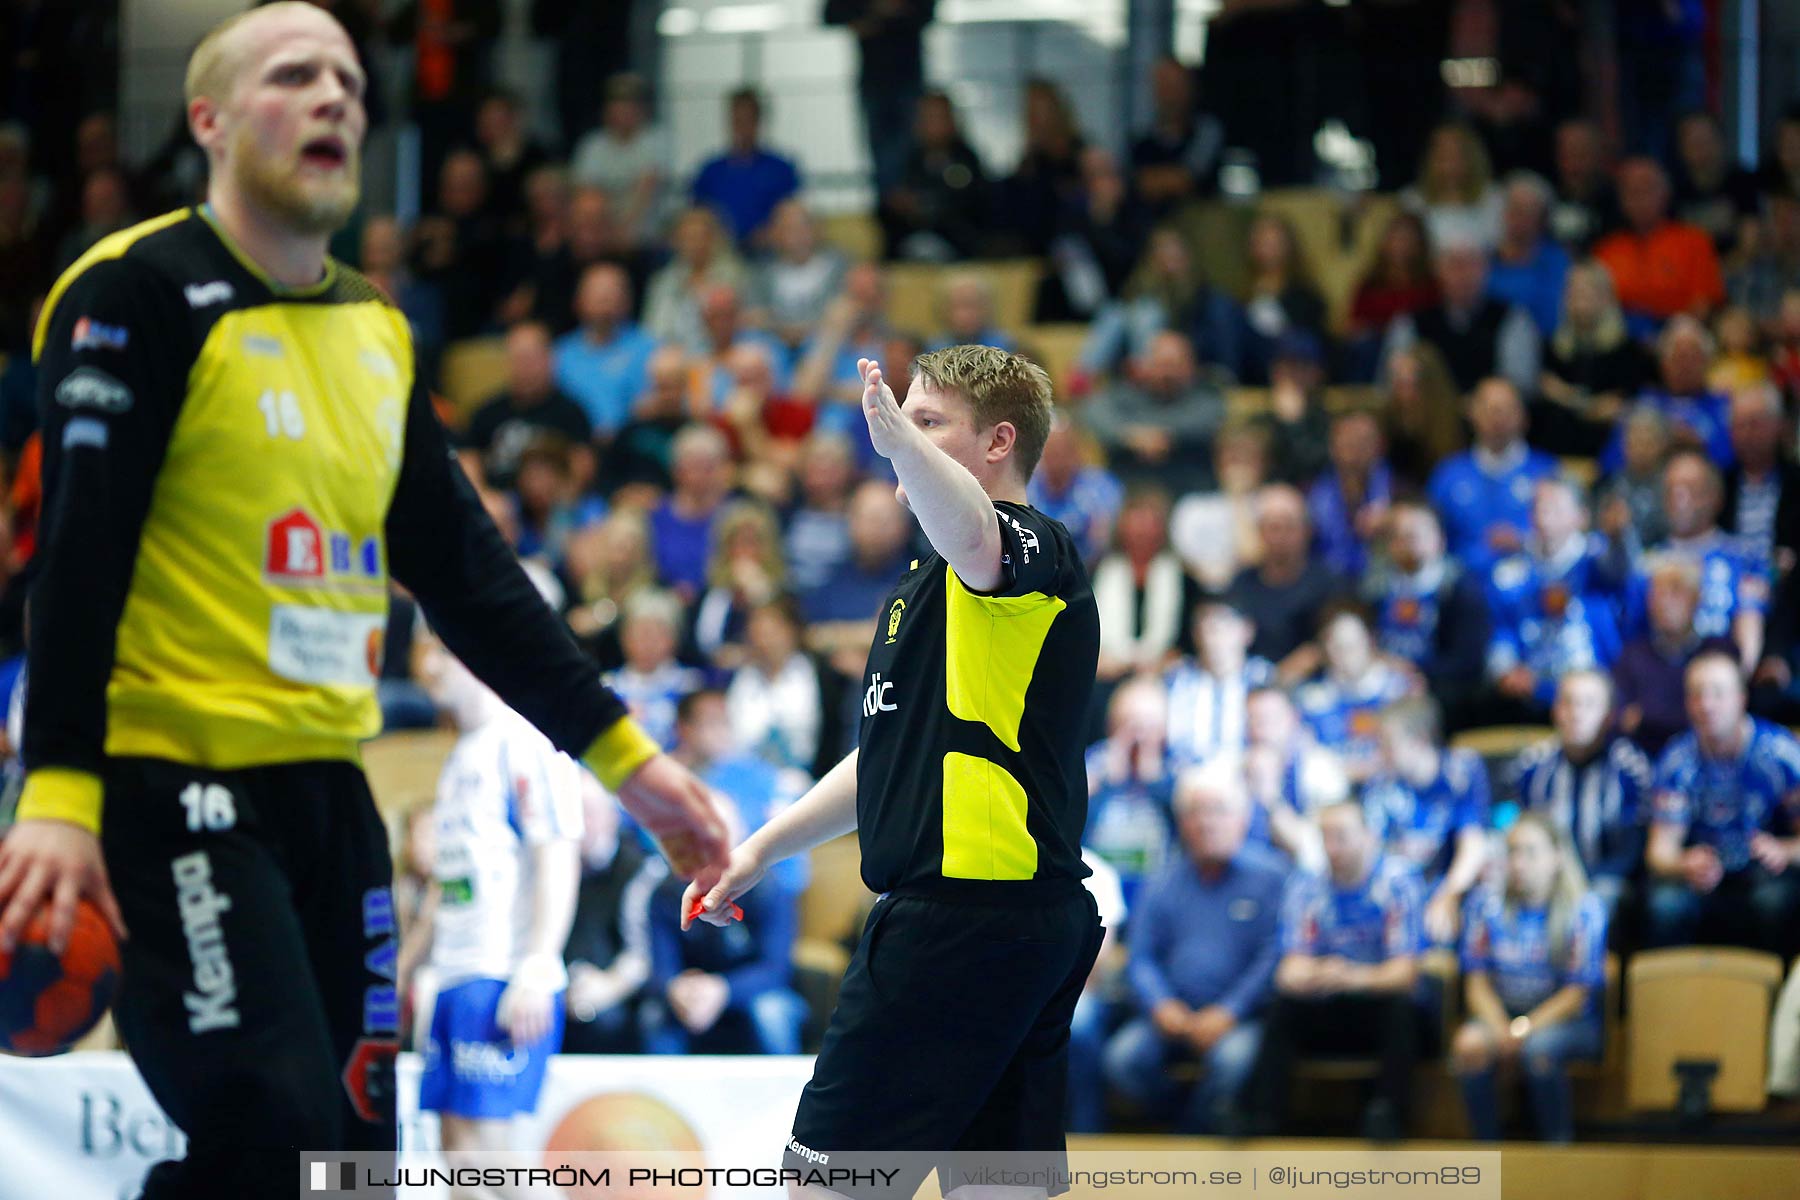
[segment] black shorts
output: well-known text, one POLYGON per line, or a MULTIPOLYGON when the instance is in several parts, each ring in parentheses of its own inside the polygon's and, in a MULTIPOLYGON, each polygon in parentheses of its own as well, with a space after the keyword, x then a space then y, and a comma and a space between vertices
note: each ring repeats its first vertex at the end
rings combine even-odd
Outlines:
POLYGON ((910 1197, 930 1168, 925 1156, 978 1151, 1039 1151, 1061 1168, 1070 1019, 1099 950, 1103 932, 1094 902, 1084 887, 1074 881, 1038 904, 1001 906, 904 893, 885 895, 872 910, 849 967, 810 1080, 800 1101, 783 1165, 804 1171, 846 1165, 871 1152, 908 1152, 901 1176, 877 1186, 831 1184, 845 1195, 910 1197))
POLYGON ((146 1199, 285 1194, 300 1177, 297 1150, 393 1151, 395 1144, 393 1061, 399 1032, 394 970, 397 936, 387 835, 360 770, 352 763, 326 761, 216 772, 158 760, 119 759, 106 767, 102 841, 108 872, 131 936, 122 946, 123 980, 114 1015, 122 1039, 155 1098, 189 1138, 188 1158, 153 1168, 143 1194, 146 1199))

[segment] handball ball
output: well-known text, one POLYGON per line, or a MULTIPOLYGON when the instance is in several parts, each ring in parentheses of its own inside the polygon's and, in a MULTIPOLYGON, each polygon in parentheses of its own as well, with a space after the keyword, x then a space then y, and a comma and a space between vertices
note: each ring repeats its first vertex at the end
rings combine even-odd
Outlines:
POLYGON ((121 968, 118 946, 103 915, 85 898, 78 903, 75 921, 65 952, 59 957, 48 948, 49 908, 42 908, 28 923, 12 954, 0 953, 0 1053, 35 1057, 62 1053, 98 1024, 117 994, 121 968))

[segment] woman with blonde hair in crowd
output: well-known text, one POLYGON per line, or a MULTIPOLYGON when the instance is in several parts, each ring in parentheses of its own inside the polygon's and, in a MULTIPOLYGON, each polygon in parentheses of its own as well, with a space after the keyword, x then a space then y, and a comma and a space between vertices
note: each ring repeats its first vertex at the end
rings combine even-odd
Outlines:
POLYGON ((1247 282, 1240 297, 1245 311, 1245 331, 1240 382, 1257 386, 1267 385, 1277 345, 1290 333, 1305 333, 1327 345, 1327 307, 1320 293, 1293 224, 1284 214, 1263 210, 1252 220, 1246 236, 1247 282))
POLYGON ((1531 402, 1531 442, 1554 454, 1591 456, 1599 453, 1631 398, 1654 379, 1655 367, 1649 355, 1628 335, 1609 272, 1590 259, 1572 267, 1565 282, 1561 321, 1545 346, 1539 398, 1531 402))
POLYGON ((1422 490, 1439 462, 1465 449, 1467 437, 1460 413, 1462 406, 1448 368, 1440 352, 1428 343, 1420 342, 1390 354, 1380 374, 1384 402, 1378 407, 1383 416, 1387 461, 1396 478, 1422 490))
POLYGON ((1494 184, 1489 156, 1479 137, 1467 125, 1450 121, 1435 128, 1427 145, 1418 181, 1400 195, 1403 204, 1423 217, 1434 246, 1473 243, 1490 252, 1500 240, 1503 192, 1494 184))
POLYGON ((651 277, 644 296, 642 326, 661 342, 673 341, 688 346, 703 344, 700 298, 712 285, 725 284, 742 291, 749 276, 718 216, 708 208, 696 206, 683 211, 675 220, 668 237, 674 257, 651 277))
POLYGON ((785 580, 786 568, 779 528, 770 510, 756 501, 739 501, 724 508, 714 525, 706 588, 693 612, 692 642, 709 663, 729 671, 743 663, 745 627, 751 610, 781 594, 785 580))
POLYGON ((576 603, 567 616, 571 631, 589 652, 604 666, 616 665, 620 658, 616 625, 627 598, 656 583, 648 523, 642 510, 617 504, 604 520, 571 535, 565 551, 565 568, 576 589, 576 603))
POLYGON ((1606 911, 1601 899, 1589 888, 1578 857, 1565 834, 1537 812, 1521 814, 1506 836, 1505 885, 1478 894, 1471 903, 1461 954, 1469 1017, 1453 1040, 1452 1061, 1463 1090, 1473 1134, 1486 1141, 1501 1137, 1497 1072, 1503 1063, 1521 1069, 1528 1084, 1536 1129, 1546 1142, 1573 1141, 1574 1115, 1568 1068, 1573 1061, 1599 1059, 1604 1049, 1606 911))

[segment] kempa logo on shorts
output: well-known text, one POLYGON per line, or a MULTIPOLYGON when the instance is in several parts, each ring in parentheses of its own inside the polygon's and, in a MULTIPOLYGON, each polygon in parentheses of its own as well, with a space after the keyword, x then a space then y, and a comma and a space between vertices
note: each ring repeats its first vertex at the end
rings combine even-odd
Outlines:
POLYGON ((226 947, 219 915, 232 909, 232 901, 213 887, 209 855, 202 851, 173 860, 172 869, 178 892, 178 905, 194 973, 194 989, 182 997, 189 1014, 190 1031, 197 1034, 239 1026, 240 1019, 235 1003, 237 995, 234 971, 226 947))
POLYGON ((799 1143, 791 1137, 788 1147, 793 1153, 802 1158, 817 1165, 829 1164, 830 1158, 829 1154, 816 1151, 799 1143))

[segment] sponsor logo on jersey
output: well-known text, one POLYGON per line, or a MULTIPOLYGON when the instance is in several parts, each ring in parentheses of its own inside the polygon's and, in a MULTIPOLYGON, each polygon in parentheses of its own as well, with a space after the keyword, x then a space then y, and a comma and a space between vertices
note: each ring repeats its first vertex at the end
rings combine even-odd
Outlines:
POLYGON ((184 289, 184 295, 191 308, 196 309, 229 301, 234 296, 234 290, 228 282, 220 280, 201 284, 189 284, 184 289))
POLYGON ((304 508, 295 508, 272 520, 267 527, 264 574, 270 581, 291 584, 321 583, 330 580, 354 580, 364 582, 380 582, 382 575, 380 539, 373 534, 357 540, 347 532, 327 529, 304 508))
POLYGON ((359 359, 365 368, 375 374, 388 378, 398 378, 398 370, 392 357, 381 351, 366 347, 359 350, 359 359))
POLYGON ((894 644, 897 638, 897 633, 906 605, 903 598, 896 598, 891 606, 888 614, 886 644, 894 644))
POLYGON ((129 343, 129 331, 123 327, 105 324, 84 315, 77 320, 72 332, 71 341, 72 350, 96 349, 123 350, 129 343))
POLYGON ((883 680, 881 673, 877 672, 872 675, 872 680, 865 692, 863 704, 864 717, 872 717, 879 713, 897 711, 897 705, 888 698, 895 685, 891 680, 883 680))
POLYGON ((1017 533, 1020 542, 1022 563, 1027 565, 1031 562, 1034 555, 1040 551, 1040 543, 1038 537, 1034 531, 1024 526, 1015 518, 1008 516, 1008 520, 1017 533))
POLYGON ((108 413, 124 412, 132 406, 135 397, 129 387, 110 373, 92 366, 81 366, 72 371, 58 386, 54 394, 59 404, 72 409, 86 408, 108 413))
POLYGON ((275 337, 259 334, 246 334, 242 340, 242 347, 246 353, 265 357, 282 357, 285 351, 280 340, 275 337))
POLYGON ((214 887, 209 855, 202 850, 176 859, 170 864, 177 889, 177 902, 193 973, 193 988, 182 996, 193 1034, 238 1027, 241 1019, 234 1003, 237 997, 234 969, 227 950, 220 915, 231 910, 233 901, 214 887))

